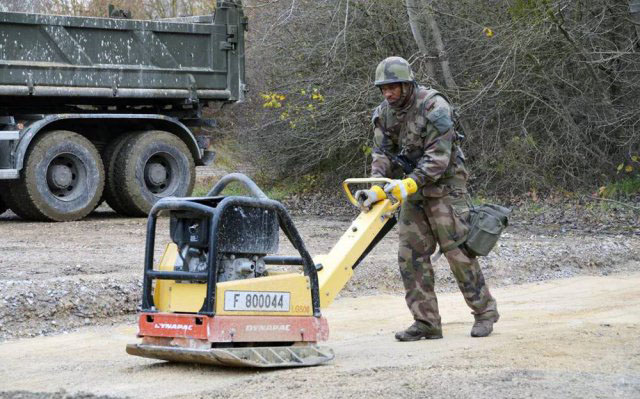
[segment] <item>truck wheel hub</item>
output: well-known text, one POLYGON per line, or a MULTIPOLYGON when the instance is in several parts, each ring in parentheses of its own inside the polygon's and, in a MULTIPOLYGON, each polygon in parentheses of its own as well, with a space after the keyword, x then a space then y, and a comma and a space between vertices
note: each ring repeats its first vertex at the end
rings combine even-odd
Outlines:
POLYGON ((66 189, 70 186, 73 181, 73 173, 70 167, 66 165, 61 165, 54 165, 49 169, 48 178, 48 182, 50 186, 55 189, 66 189))
POLYGON ((167 169, 162 164, 158 163, 149 163, 146 169, 146 173, 147 181, 150 185, 158 187, 166 184, 167 180, 167 169))

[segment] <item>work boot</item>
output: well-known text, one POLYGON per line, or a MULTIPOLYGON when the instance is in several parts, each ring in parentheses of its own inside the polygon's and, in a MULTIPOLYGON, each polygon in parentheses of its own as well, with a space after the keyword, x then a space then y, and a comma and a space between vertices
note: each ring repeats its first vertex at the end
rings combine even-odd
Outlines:
POLYGON ((485 337, 491 334, 493 330, 493 324, 499 320, 499 314, 496 312, 490 312, 490 315, 484 314, 478 315, 474 315, 475 321, 470 334, 473 337, 485 337))
POLYGON ((423 338, 428 339, 439 339, 443 337, 441 328, 430 327, 426 324, 422 322, 415 321, 410 327, 403 331, 398 332, 395 334, 395 338, 400 341, 415 341, 419 340, 423 338))

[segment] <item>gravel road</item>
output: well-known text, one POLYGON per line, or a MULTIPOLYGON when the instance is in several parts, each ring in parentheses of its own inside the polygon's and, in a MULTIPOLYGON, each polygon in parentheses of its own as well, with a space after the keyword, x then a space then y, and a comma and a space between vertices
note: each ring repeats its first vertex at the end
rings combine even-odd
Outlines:
MULTIPOLYGON (((26 223, 8 212, 0 217, 0 360, 0 398, 176 397, 280 397, 287 395, 314 397, 360 397, 368 394, 383 397, 600 397, 640 398, 640 250, 640 236, 635 221, 586 224, 563 211, 565 222, 549 216, 543 221, 522 214, 504 236, 496 252, 480 260, 488 283, 498 300, 502 316, 494 336, 478 341, 467 336, 472 320, 443 258, 435 266, 444 325, 445 340, 405 344, 393 342, 393 332, 410 324, 396 263, 397 232, 393 230, 356 269, 355 275, 327 314, 331 328, 330 346, 336 351, 336 359, 329 365, 310 369, 267 372, 243 371, 197 366, 174 365, 126 356, 123 345, 135 339, 135 311, 140 298, 145 219, 119 218, 105 205, 83 221, 68 223, 26 223)), ((312 255, 326 253, 348 227, 354 215, 347 213, 321 217, 300 212, 293 218, 312 255)), ((168 220, 159 221, 160 242, 167 242, 168 220)), ((291 247, 282 236, 280 254, 294 254, 291 247)))

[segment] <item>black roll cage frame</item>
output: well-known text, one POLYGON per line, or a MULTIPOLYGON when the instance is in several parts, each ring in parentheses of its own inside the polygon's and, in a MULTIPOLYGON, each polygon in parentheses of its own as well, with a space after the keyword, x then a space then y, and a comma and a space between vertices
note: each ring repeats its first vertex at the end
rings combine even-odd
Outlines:
POLYGON ((153 206, 148 216, 143 281, 142 312, 156 312, 152 292, 152 283, 154 279, 165 280, 207 281, 206 299, 197 314, 211 316, 215 315, 214 307, 216 298, 218 246, 218 231, 221 224, 222 216, 227 208, 234 206, 240 206, 251 207, 275 211, 278 217, 279 226, 294 247, 299 253, 301 257, 287 256, 265 256, 265 264, 294 265, 303 265, 304 275, 309 277, 313 312, 314 317, 321 317, 320 306, 319 284, 317 272, 321 267, 315 265, 303 241, 285 207, 279 202, 268 198, 260 188, 247 176, 239 173, 233 173, 223 177, 209 192, 205 198, 218 196, 230 182, 238 182, 242 184, 249 190, 253 197, 243 196, 233 196, 223 197, 219 203, 214 207, 194 202, 188 199, 171 197, 161 199, 153 206), (188 211, 209 218, 209 251, 207 272, 164 271, 154 270, 153 260, 157 219, 161 211, 188 211))

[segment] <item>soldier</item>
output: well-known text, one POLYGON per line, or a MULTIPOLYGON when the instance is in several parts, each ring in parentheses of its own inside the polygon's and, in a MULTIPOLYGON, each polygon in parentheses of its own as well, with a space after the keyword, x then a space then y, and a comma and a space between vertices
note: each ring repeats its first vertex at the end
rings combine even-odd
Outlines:
POLYGON ((463 244, 469 229, 469 211, 466 184, 468 177, 453 120, 453 110, 446 98, 435 90, 417 85, 409 63, 401 57, 389 57, 381 62, 376 69, 375 82, 385 99, 373 112, 374 141, 372 177, 385 177, 397 179, 382 188, 378 186, 356 192, 356 197, 365 211, 376 202, 391 196, 402 200, 399 217, 399 243, 398 262, 406 293, 406 301, 415 321, 408 329, 394 334, 398 341, 442 338, 441 320, 434 288, 434 274, 430 257, 435 252, 437 243, 448 262, 466 302, 476 319, 471 331, 471 337, 484 337, 490 334, 499 317, 495 300, 490 293, 477 260, 467 252, 463 244), (398 179, 398 158, 405 161, 404 179, 398 179))

